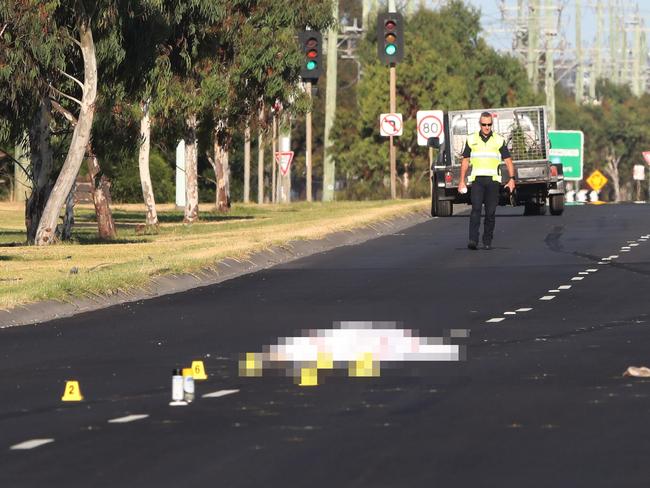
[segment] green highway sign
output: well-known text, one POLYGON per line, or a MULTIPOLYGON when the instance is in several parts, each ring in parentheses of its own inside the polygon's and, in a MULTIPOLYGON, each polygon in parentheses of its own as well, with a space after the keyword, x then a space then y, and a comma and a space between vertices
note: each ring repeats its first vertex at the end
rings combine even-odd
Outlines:
POLYGON ((548 134, 551 147, 549 153, 549 161, 553 164, 561 163, 563 166, 563 172, 566 180, 581 180, 583 177, 583 158, 584 136, 582 131, 554 130, 549 130, 548 134))

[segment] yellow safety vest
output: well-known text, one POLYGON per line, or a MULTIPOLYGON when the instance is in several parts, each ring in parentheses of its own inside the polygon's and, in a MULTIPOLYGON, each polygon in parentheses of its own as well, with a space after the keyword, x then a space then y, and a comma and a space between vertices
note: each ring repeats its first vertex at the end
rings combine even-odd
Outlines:
POLYGON ((471 182, 478 176, 491 176, 494 181, 501 181, 498 171, 499 166, 502 160, 500 150, 504 143, 503 137, 498 134, 493 132, 492 136, 485 143, 478 133, 474 133, 468 136, 467 143, 471 149, 470 162, 472 169, 468 181, 471 182))

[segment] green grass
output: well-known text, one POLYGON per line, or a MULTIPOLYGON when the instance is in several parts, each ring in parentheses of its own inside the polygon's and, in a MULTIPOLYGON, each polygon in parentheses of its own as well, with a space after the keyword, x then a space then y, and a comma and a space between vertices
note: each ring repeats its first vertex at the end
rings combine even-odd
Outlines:
POLYGON ((98 241, 93 208, 86 206, 75 208, 75 225, 72 242, 40 247, 25 245, 24 208, 21 204, 0 203, 0 308, 7 309, 31 302, 50 299, 65 300, 144 287, 155 276, 172 273, 191 273, 210 266, 225 258, 242 259, 254 252, 299 239, 317 239, 334 232, 358 228, 401 215, 426 209, 427 203, 423 200, 402 200, 398 201, 299 203, 288 205, 235 205, 227 215, 201 209, 199 222, 189 226, 183 224, 183 213, 168 205, 159 206, 160 225, 157 234, 147 234, 142 225, 145 216, 141 205, 117 205, 113 210, 119 237, 111 242, 98 241))

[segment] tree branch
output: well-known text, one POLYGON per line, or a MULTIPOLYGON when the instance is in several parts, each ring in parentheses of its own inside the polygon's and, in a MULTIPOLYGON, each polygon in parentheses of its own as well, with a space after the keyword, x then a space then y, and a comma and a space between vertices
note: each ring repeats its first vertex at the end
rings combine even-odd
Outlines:
POLYGON ((51 103, 53 108, 65 118, 69 121, 71 125, 75 126, 78 121, 76 117, 69 111, 62 106, 55 100, 51 99, 51 103))
POLYGON ((50 84, 50 88, 56 93, 76 103, 81 107, 83 103, 79 100, 73 97, 62 92, 50 84))
POLYGON ((82 93, 85 91, 83 83, 81 81, 62 70, 60 68, 58 71, 69 79, 73 81, 81 87, 82 91, 82 93))
POLYGON ((4 159, 4 157, 8 158, 11 161, 16 165, 18 165, 24 173, 28 178, 29 180, 33 182, 33 180, 32 176, 22 164, 22 163, 10 155, 8 151, 0 147, 0 152, 3 153, 3 157, 1 158, 0 159, 4 159))
POLYGON ((2 27, 2 29, 0 31, 0 38, 4 33, 9 24, 7 23, 5 23, 2 27))

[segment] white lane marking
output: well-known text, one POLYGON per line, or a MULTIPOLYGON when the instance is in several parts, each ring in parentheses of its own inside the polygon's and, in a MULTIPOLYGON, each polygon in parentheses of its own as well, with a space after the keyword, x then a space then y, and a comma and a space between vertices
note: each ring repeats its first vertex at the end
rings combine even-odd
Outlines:
POLYGON ((232 389, 230 390, 221 390, 209 393, 202 395, 203 398, 215 398, 237 393, 241 390, 237 389, 232 389))
POLYGON ((603 265, 610 264, 610 262, 608 261, 602 261, 598 262, 599 265, 603 265))
POLYGON ((633 243, 629 245, 631 246, 629 247, 636 247, 640 245, 637 243, 633 243))
POLYGON ((619 255, 613 255, 609 256, 609 257, 610 261, 611 259, 615 259, 619 258, 619 255))
POLYGON ((501 317, 497 318, 492 318, 486 321, 486 323, 497 323, 502 321, 505 320, 505 317, 501 317))
POLYGON ((598 271, 599 270, 595 268, 592 268, 585 270, 590 273, 593 273, 598 271))
POLYGON ((517 312, 527 312, 533 310, 533 308, 520 308, 515 311, 517 312))
POLYGON ((585 271, 577 273, 580 275, 588 275, 589 273, 585 271))
POLYGON ((630 252, 630 249, 623 249, 619 252, 630 252))
POLYGON ((540 298, 539 300, 546 301, 554 299, 556 297, 553 295, 548 295, 540 298))
POLYGON ((548 290, 548 293, 560 293, 560 289, 550 289, 552 290, 548 290))
POLYGON ((108 423, 126 423, 135 421, 143 419, 149 417, 149 415, 147 414, 132 414, 134 415, 123 416, 125 417, 116 418, 108 420, 108 423))
POLYGON ((632 249, 628 246, 623 246, 622 248, 621 246, 621 251, 629 250, 632 249))
POLYGON ((28 440, 18 444, 16 444, 10 447, 11 450, 26 450, 35 448, 49 443, 54 442, 54 439, 49 438, 47 439, 34 439, 28 440))
POLYGON ((567 290, 571 288, 573 286, 569 285, 562 285, 558 287, 561 290, 567 290))
POLYGON ((577 277, 573 277, 572 276, 571 281, 580 281, 584 279, 584 277, 582 276, 575 276, 577 277))
POLYGON ((505 314, 503 315, 516 315, 516 312, 512 311, 507 311, 503 313, 505 314))

